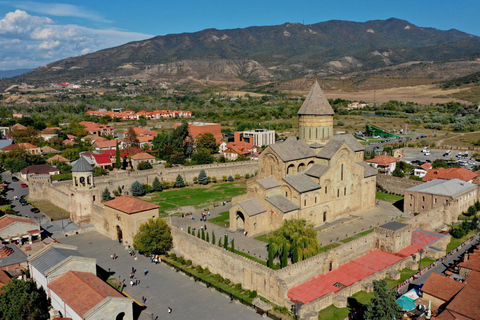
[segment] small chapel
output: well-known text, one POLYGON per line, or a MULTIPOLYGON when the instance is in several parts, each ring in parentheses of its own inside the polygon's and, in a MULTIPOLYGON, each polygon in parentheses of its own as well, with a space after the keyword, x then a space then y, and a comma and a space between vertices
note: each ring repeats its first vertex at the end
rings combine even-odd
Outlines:
POLYGON ((281 227, 286 219, 304 219, 316 227, 352 215, 375 206, 376 180, 377 172, 364 161, 364 148, 352 134, 333 135, 333 118, 334 112, 316 80, 298 112, 299 122, 299 138, 290 137, 285 142, 271 145, 259 156, 259 167, 258 174, 247 182, 247 193, 233 198, 230 212, 230 231, 244 230, 249 237, 270 232, 281 227))

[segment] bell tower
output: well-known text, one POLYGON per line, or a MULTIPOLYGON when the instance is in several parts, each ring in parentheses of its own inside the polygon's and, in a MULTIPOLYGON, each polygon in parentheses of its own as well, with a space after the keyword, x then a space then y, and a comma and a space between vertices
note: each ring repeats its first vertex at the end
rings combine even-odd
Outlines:
POLYGON ((333 137, 333 118, 334 112, 317 81, 316 80, 299 111, 298 110, 299 122, 299 138, 304 140, 308 143, 312 143, 317 142, 323 144, 327 142, 333 137))
POLYGON ((91 189, 95 187, 94 183, 93 174, 93 168, 87 161, 84 157, 80 157, 78 161, 75 164, 72 169, 72 180, 74 189, 79 190, 87 190, 91 189))

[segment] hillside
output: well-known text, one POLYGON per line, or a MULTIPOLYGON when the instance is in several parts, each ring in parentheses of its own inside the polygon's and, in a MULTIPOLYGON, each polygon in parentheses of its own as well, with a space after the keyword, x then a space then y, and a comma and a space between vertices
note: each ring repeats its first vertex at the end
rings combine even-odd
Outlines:
POLYGON ((292 23, 274 26, 253 27, 227 30, 208 29, 198 32, 166 35, 103 50, 82 56, 64 59, 34 70, 20 77, 23 82, 73 81, 90 77, 111 77, 126 76, 159 81, 177 81, 189 78, 193 81, 204 81, 208 78, 211 83, 233 83, 240 84, 318 76, 339 75, 380 69, 414 61, 437 62, 457 60, 471 60, 480 56, 480 38, 455 30, 443 31, 431 28, 421 28, 403 20, 393 18, 386 20, 376 20, 363 23, 344 21, 330 21, 307 25, 292 23))

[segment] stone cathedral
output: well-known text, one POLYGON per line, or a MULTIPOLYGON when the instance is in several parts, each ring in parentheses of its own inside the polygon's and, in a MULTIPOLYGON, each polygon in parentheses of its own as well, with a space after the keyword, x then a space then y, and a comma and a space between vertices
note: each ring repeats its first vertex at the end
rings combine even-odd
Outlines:
POLYGON ((270 145, 259 157, 259 168, 258 175, 247 181, 247 193, 233 198, 230 213, 230 230, 246 230, 249 237, 269 232, 281 227, 285 219, 303 219, 317 227, 375 206, 376 178, 376 171, 364 161, 364 148, 351 134, 333 135, 333 118, 334 112, 316 80, 298 113, 299 119, 299 139, 291 137, 282 143, 270 145))

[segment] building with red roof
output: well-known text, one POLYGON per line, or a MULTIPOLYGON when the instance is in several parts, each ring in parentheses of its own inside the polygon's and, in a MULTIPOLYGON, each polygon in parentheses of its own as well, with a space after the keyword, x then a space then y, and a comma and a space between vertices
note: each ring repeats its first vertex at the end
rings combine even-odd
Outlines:
POLYGON ((97 140, 91 145, 97 150, 115 150, 118 142, 118 140, 105 140, 101 141, 97 140))
POLYGON ((132 162, 132 167, 136 169, 141 162, 146 162, 152 164, 150 165, 154 165, 156 161, 156 158, 146 152, 142 152, 134 155, 130 158, 132 162))
POLYGON ((114 135, 114 129, 112 126, 99 124, 93 122, 87 121, 82 121, 78 124, 85 126, 85 130, 89 132, 92 135, 100 136, 105 135, 114 135))
POLYGON ((60 170, 57 168, 49 164, 42 164, 38 165, 32 165, 28 166, 20 171, 21 177, 24 179, 28 179, 30 176, 35 175, 55 175, 60 174, 60 170))
POLYGON ((377 156, 370 160, 366 160, 367 164, 368 163, 374 168, 378 169, 380 173, 390 174, 395 170, 398 159, 394 157, 386 155, 379 155, 381 156, 377 156))
POLYGON ((241 141, 237 142, 232 142, 228 143, 225 147, 225 151, 223 153, 225 157, 226 158, 230 160, 236 160, 240 154, 250 158, 254 158, 258 157, 257 148, 253 143, 243 142, 245 141, 241 141))
POLYGON ((438 273, 432 272, 422 288, 423 294, 423 298, 432 302, 432 306, 435 310, 441 307, 446 303, 450 302, 450 300, 466 286, 464 284, 445 276, 438 273))
POLYGON ((34 221, 30 219, 25 217, 21 217, 8 214, 0 217, 0 238, 2 243, 8 243, 22 241, 31 241, 38 238, 40 235, 40 225, 34 221))
MULTIPOLYGON (((218 145, 222 142, 223 138, 221 131, 221 124, 213 123, 192 122, 188 124, 189 135, 190 134, 195 140, 199 136, 205 133, 212 133, 215 138, 218 145)), ((174 128, 178 128, 181 124, 177 123, 178 124, 174 124, 174 128)))
POLYGON ((62 316, 74 319, 133 319, 133 299, 125 297, 119 292, 92 273, 88 272, 72 271, 68 271, 51 282, 48 286, 48 290, 50 294, 53 308, 61 312, 62 316))
POLYGON ((41 148, 30 143, 19 143, 18 146, 22 148, 28 152, 29 153, 33 155, 42 155, 41 148))
POLYGON ((112 162, 110 157, 108 154, 104 154, 103 153, 99 154, 92 154, 93 159, 94 161, 94 165, 100 167, 104 169, 108 169, 111 165, 112 167, 112 162))
POLYGON ((132 245, 134 236, 138 232, 140 225, 146 222, 151 218, 157 218, 159 215, 158 210, 159 206, 155 204, 148 202, 129 196, 119 196, 112 200, 103 203, 105 208, 103 217, 107 223, 102 224, 107 227, 104 229, 99 231, 105 234, 114 240, 121 240, 124 244, 128 244, 132 245))
POLYGON ((428 171, 432 169, 432 165, 431 164, 426 162, 426 163, 423 164, 414 169, 414 175, 421 178, 425 177, 428 171))
POLYGON ((449 180, 454 179, 459 179, 467 182, 471 182, 478 177, 478 174, 467 169, 462 167, 463 168, 441 168, 430 170, 425 175, 422 180, 425 182, 437 179, 449 180))

